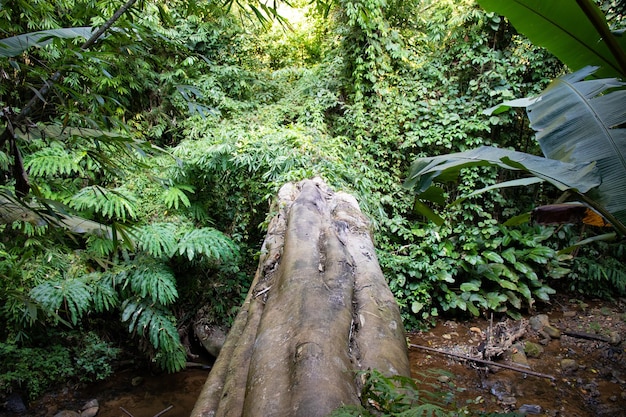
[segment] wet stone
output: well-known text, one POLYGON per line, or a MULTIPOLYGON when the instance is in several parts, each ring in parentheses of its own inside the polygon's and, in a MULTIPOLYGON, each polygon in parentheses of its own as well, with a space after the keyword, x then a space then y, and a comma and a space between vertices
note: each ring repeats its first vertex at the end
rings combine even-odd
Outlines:
POLYGON ((609 333, 610 343, 613 345, 617 345, 621 343, 622 339, 620 334, 618 333, 620 332, 613 331, 609 333))
POLYGON ((446 375, 442 375, 437 378, 437 380, 441 383, 448 383, 450 381, 450 377, 446 375))
POLYGON ((99 404, 97 399, 93 399, 91 400, 90 400, 83 406, 81 410, 84 410, 95 407, 99 407, 99 404))
POLYGON ((544 314, 540 314, 535 316, 534 316, 529 319, 529 323, 532 329, 537 332, 541 331, 543 328, 550 325, 548 316, 544 314))
POLYGON ((543 327, 543 332, 547 334, 550 338, 557 339, 561 337, 561 333, 560 330, 555 327, 551 325, 548 325, 543 327))
POLYGON ((572 373, 578 370, 578 364, 575 360, 571 359, 562 359, 560 363, 560 366, 563 373, 572 373))
POLYGON ((81 416, 78 412, 70 410, 64 410, 54 415, 56 416, 53 417, 81 417, 81 416))
POLYGON ((5 406, 7 410, 12 413, 17 413, 17 414, 26 412, 26 407, 20 395, 16 393, 12 393, 12 394, 8 396, 5 406))
POLYGON ((144 378, 140 376, 139 376, 132 378, 131 383, 131 385, 134 387, 136 387, 140 385, 144 382, 144 378))
POLYGON ((524 351, 528 357, 533 358, 537 358, 544 352, 544 348, 540 345, 536 343, 530 341, 526 341, 524 347, 524 351))
POLYGON ((510 352, 511 354, 511 361, 516 364, 520 365, 523 367, 530 367, 525 353, 524 352, 524 347, 519 344, 514 344, 510 352))
POLYGON ((517 401, 517 399, 513 396, 503 396, 499 401, 502 405, 509 406, 515 405, 517 401))
POLYGON ((538 405, 530 404, 524 404, 517 410, 519 413, 526 414, 536 415, 542 413, 542 407, 538 405))

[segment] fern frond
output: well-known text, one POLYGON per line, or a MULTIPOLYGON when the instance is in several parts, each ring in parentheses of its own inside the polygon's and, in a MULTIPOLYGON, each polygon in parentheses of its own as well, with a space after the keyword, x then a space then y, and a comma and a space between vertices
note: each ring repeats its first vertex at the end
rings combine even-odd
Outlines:
POLYGON ((187 361, 187 354, 183 345, 179 344, 180 345, 175 346, 173 350, 164 352, 157 354, 156 361, 157 365, 162 369, 166 370, 167 372, 172 373, 179 371, 185 368, 187 361))
POLYGON ((59 311, 64 309, 72 324, 77 324, 78 321, 91 305, 92 297, 88 287, 82 280, 76 279, 67 279, 60 281, 47 281, 35 287, 31 290, 31 297, 38 302, 49 314, 56 315, 59 311))
POLYGON ((122 321, 129 321, 129 325, 128 329, 130 333, 134 333, 148 338, 153 347, 157 350, 157 362, 163 368, 170 372, 172 372, 182 369, 185 365, 186 356, 184 348, 181 343, 175 324, 175 320, 170 311, 158 304, 148 302, 148 300, 128 299, 122 304, 122 321))
POLYGON ((90 281, 90 286, 92 294, 92 302, 94 310, 99 313, 110 310, 119 305, 120 300, 114 286, 114 282, 113 277, 106 275, 96 273, 88 274, 88 278, 90 281))
POLYGON ((82 173, 82 168, 79 163, 80 159, 68 152, 63 147, 54 145, 42 149, 30 155, 25 163, 25 167, 31 176, 38 177, 45 177, 49 176, 78 174, 82 173))
POLYGON ((200 229, 195 229, 183 235, 178 244, 177 251, 179 255, 186 255, 190 261, 198 256, 205 256, 208 260, 216 262, 232 260, 238 256, 238 249, 234 242, 227 236, 223 233, 213 228, 202 228, 200 229))
POLYGON ((194 191, 193 187, 188 185, 179 184, 174 186, 167 186, 163 192, 161 196, 166 206, 170 209, 178 209, 180 204, 184 205, 186 207, 190 207, 191 203, 185 192, 193 193, 194 191))
POLYGON ((176 226, 171 223, 154 223, 136 229, 136 241, 138 248, 157 258, 166 257, 171 257, 176 249, 176 226))
POLYGON ((108 218, 116 218, 123 221, 136 218, 136 202, 134 198, 125 194, 118 189, 112 190, 95 185, 83 188, 70 199, 69 204, 72 208, 79 210, 92 210, 108 218))
POLYGON ((135 332, 136 328, 137 320, 143 311, 143 300, 138 298, 136 299, 126 299, 122 305, 122 322, 129 321, 129 325, 128 329, 130 333, 135 332))
POLYGON ((114 240, 107 237, 103 236, 90 235, 87 240, 87 247, 88 251, 96 255, 96 257, 105 257, 113 253, 116 247, 114 240))
POLYGON ((161 263, 151 262, 138 266, 130 275, 130 285, 133 292, 143 298, 148 298, 163 305, 167 305, 175 301, 178 296, 177 290, 175 284, 175 277, 171 270, 161 263))

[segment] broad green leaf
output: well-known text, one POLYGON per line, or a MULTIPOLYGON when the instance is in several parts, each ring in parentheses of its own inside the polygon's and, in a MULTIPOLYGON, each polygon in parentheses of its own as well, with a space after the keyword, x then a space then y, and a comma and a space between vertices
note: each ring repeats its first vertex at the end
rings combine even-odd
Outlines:
POLYGON ((530 289, 525 283, 521 282, 517 284, 518 290, 518 291, 530 304, 532 300, 532 295, 530 289))
POLYGON ((466 282, 462 284, 461 283, 460 290, 463 292, 479 291, 481 283, 480 281, 476 280, 471 280, 473 281, 466 282))
POLYGON ((549 274, 550 278, 554 279, 558 279, 563 277, 570 273, 572 269, 561 267, 557 267, 550 269, 549 274))
POLYGON ((483 111, 483 114, 488 115, 495 115, 500 114, 509 110, 513 107, 517 108, 520 107, 527 107, 535 102, 539 98, 533 97, 529 98, 523 98, 506 101, 499 104, 483 111))
POLYGON ((414 301, 411 306, 411 308, 412 312, 416 314, 422 310, 424 306, 424 304, 420 302, 416 301, 414 301))
POLYGON ((433 210, 424 203, 422 201, 416 200, 414 204, 414 208, 415 212, 425 217, 434 223, 439 226, 443 225, 444 219, 433 211, 433 210))
MULTIPOLYGON (((481 189, 460 197, 449 205, 455 205, 460 203, 464 201, 469 198, 476 196, 489 191, 504 188, 511 187, 528 186, 530 185, 544 182, 544 180, 540 178, 534 177, 528 177, 504 182, 485 187, 481 189)), ((429 200, 423 193, 420 197, 424 199, 429 200)))
POLYGON ((517 291, 519 290, 518 286, 514 283, 506 280, 504 279, 498 279, 497 281, 499 285, 503 288, 515 291, 517 291))
MULTIPOLYGON (((626 122, 626 84, 613 79, 600 79, 584 80, 596 70, 591 66, 577 72, 564 76, 556 80, 541 94, 540 99, 527 108, 531 127, 537 132, 536 137, 546 157, 568 163, 579 164, 595 162, 602 181, 597 188, 588 195, 602 206, 622 224, 626 224, 626 128, 623 127, 626 122)), ((587 192, 579 189, 583 193, 587 192)))
POLYGON ((445 182, 457 180, 461 169, 474 166, 494 166, 514 170, 522 170, 551 183, 561 190, 574 189, 581 193, 585 193, 602 183, 594 163, 574 164, 545 158, 520 152, 492 147, 486 146, 464 152, 417 159, 411 167, 409 176, 404 186, 415 191, 418 197, 432 185, 434 181, 445 182))
POLYGON ((543 301, 549 301, 549 295, 554 294, 557 292, 553 289, 549 287, 544 285, 534 290, 533 293, 536 297, 543 301))
POLYGON ((476 307, 472 302, 467 302, 467 310, 469 310, 473 316, 479 316, 479 311, 476 307))
POLYGON ((601 235, 593 236, 589 238, 580 241, 573 245, 563 249, 557 252, 559 255, 564 254, 570 253, 572 252, 581 246, 589 244, 598 241, 614 241, 618 235, 614 232, 606 233, 601 235))
POLYGON ((478 266, 477 271, 478 274, 483 276, 493 281, 498 281, 499 279, 499 273, 497 273, 494 269, 494 264, 484 264, 478 266))
POLYGON ((444 281, 449 283, 453 283, 456 281, 455 280, 451 274, 447 271, 441 271, 437 273, 437 280, 440 281, 444 281))
POLYGON ((503 258, 510 263, 513 264, 517 261, 515 255, 516 249, 512 247, 507 249, 501 253, 502 258, 503 258))
POLYGON ((513 271, 505 265, 499 265, 501 270, 501 276, 507 277, 510 281, 514 282, 518 282, 519 280, 519 276, 513 271))
POLYGON ((506 302, 507 301, 507 297, 503 294, 498 292, 488 292, 485 297, 489 308, 494 310, 501 306, 501 304, 506 302))
POLYGON ((53 29, 24 34, 7 38, 0 40, 0 57, 14 57, 22 53, 29 48, 33 46, 41 47, 45 46, 51 42, 53 38, 59 38, 72 39, 80 37, 87 39, 92 35, 93 28, 89 27, 78 27, 74 28, 69 28, 53 29))
POLYGON ((482 255, 486 258, 493 262, 502 264, 503 262, 504 264, 504 260, 498 253, 491 251, 484 251, 482 255))
POLYGON ((505 291, 506 296, 509 302, 517 309, 521 309, 521 299, 512 291, 505 291))
POLYGON ((602 13, 592 0, 476 0, 486 10, 506 16, 519 32, 523 33, 536 45, 544 47, 560 59, 569 67, 575 71, 587 65, 597 65, 603 67, 598 76, 623 76, 626 72, 624 66, 625 59, 624 54, 626 38, 616 38, 610 31, 602 13))
POLYGON ((504 226, 511 227, 518 226, 518 225, 530 222, 531 218, 531 214, 530 212, 526 212, 517 216, 512 217, 507 220, 507 221, 503 223, 504 226))

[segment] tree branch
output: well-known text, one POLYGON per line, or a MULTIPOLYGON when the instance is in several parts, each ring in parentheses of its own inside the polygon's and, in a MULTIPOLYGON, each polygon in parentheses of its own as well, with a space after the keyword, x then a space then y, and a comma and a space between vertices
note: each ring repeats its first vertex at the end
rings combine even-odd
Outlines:
MULTIPOLYGON (((52 75, 31 99, 17 116, 14 120, 14 124, 17 124, 26 118, 47 95, 50 89, 61 77, 61 72, 57 71, 52 75)), ((123 6, 118 9, 108 21, 103 25, 81 46, 81 50, 85 50, 89 48, 122 16, 137 0, 128 0, 123 6)))
POLYGON ((526 374, 549 379, 554 381, 556 378, 553 376, 541 373, 535 372, 530 370, 486 360, 471 357, 459 354, 444 351, 437 349, 415 344, 408 344, 408 347, 415 348, 450 356, 460 359, 470 361, 487 365, 491 365, 515 371, 526 374))
MULTIPOLYGON (((15 157, 14 161, 13 174, 16 181, 16 190, 18 195, 25 196, 30 190, 30 185, 26 171, 24 168, 21 156, 16 143, 16 138, 14 129, 19 129, 20 124, 43 103, 51 88, 61 77, 61 71, 56 71, 35 94, 15 117, 11 120, 7 116, 7 122, 12 128, 6 128, 0 137, 0 148, 4 147, 6 142, 10 140, 11 146, 11 151, 15 157)), ((109 20, 102 26, 81 46, 81 50, 86 50, 94 44, 137 0, 127 0, 127 2, 117 10, 109 20)))

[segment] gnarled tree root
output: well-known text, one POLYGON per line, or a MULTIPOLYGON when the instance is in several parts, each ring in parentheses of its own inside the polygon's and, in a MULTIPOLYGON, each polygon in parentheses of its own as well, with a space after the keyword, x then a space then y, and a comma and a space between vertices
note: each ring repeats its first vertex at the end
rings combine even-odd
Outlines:
POLYGON ((282 186, 278 196, 277 213, 271 222, 262 249, 258 268, 248 294, 193 410, 192 417, 226 416, 239 417, 303 416, 310 417, 325 416, 342 405, 359 403, 360 386, 357 370, 376 369, 388 375, 410 375, 405 336, 398 307, 386 283, 376 257, 367 219, 363 216, 355 199, 348 194, 332 192, 319 178, 282 186))

